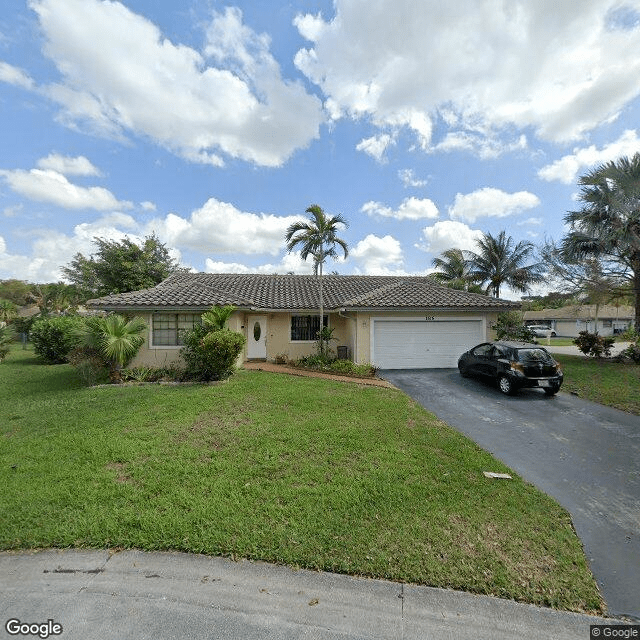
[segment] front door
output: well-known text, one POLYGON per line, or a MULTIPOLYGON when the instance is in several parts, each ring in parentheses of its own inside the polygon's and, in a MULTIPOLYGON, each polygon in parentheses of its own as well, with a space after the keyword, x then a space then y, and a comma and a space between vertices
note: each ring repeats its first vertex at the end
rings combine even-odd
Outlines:
POLYGON ((247 359, 266 359, 266 330, 267 316, 248 316, 248 325, 247 338, 248 342, 247 351, 247 359))

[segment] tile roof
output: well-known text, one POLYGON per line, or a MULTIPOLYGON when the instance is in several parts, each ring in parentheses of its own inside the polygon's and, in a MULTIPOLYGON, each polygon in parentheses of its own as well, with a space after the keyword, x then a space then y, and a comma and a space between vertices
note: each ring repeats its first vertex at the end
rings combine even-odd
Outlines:
MULTIPOLYGON (((133 292, 111 295, 89 301, 87 305, 97 309, 114 310, 175 309, 203 310, 213 305, 231 304, 239 308, 273 310, 305 310, 318 308, 319 282, 317 277, 305 275, 219 274, 195 273, 174 274, 153 288, 133 292)), ((362 309, 454 309, 458 308, 504 310, 518 308, 519 303, 451 289, 443 286, 426 276, 347 276, 325 275, 323 279, 324 308, 353 310, 362 309)))
POLYGON ((634 307, 622 305, 618 307, 611 305, 605 305, 599 306, 597 310, 595 305, 572 305, 554 309, 546 309, 534 311, 528 311, 524 313, 524 320, 565 320, 588 319, 594 319, 597 315, 599 319, 616 319, 625 320, 634 318, 635 312, 634 307))

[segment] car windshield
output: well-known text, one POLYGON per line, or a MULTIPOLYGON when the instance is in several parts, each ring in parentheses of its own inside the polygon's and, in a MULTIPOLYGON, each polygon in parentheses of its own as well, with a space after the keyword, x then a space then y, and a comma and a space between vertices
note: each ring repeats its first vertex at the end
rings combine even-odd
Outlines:
POLYGON ((545 350, 541 349, 531 348, 525 349, 518 349, 518 359, 521 361, 536 361, 547 362, 551 360, 550 355, 545 350))

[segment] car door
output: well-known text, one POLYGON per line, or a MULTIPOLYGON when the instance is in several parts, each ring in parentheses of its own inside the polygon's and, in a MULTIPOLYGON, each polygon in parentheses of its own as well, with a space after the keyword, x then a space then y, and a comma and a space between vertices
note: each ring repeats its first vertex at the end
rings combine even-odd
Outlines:
POLYGON ((493 346, 491 343, 484 343, 474 348, 471 353, 472 357, 471 364, 469 368, 472 373, 486 376, 491 375, 491 356, 490 356, 493 346))

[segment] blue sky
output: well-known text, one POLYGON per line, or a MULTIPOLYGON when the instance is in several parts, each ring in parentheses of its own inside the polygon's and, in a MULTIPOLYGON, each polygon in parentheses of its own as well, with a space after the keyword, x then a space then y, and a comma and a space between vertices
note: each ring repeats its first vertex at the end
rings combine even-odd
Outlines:
POLYGON ((328 264, 325 270, 348 274, 428 274, 433 258, 452 246, 471 250, 480 233, 506 231, 517 241, 562 237, 565 212, 576 207, 577 178, 596 164, 640 151, 640 2, 621 0, 475 2, 428 0, 254 0, 245 2, 141 0, 3 0, 0 22, 0 277, 45 282, 60 280, 60 269, 78 252, 91 254, 93 237, 140 239, 154 231, 186 267, 209 272, 309 273, 312 267, 284 249, 284 230, 313 203, 351 222, 341 234, 351 247, 348 260, 328 264))

